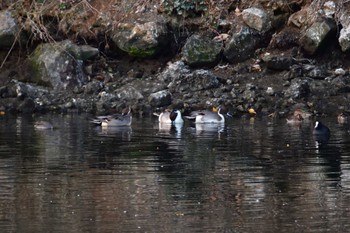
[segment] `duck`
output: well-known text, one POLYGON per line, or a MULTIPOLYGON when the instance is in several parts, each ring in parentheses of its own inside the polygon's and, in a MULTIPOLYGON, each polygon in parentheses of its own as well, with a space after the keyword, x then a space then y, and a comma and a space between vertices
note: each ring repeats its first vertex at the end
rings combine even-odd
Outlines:
POLYGON ((194 111, 190 113, 190 116, 186 116, 187 119, 194 119, 196 124, 215 123, 225 123, 225 118, 223 114, 222 115, 222 110, 223 109, 219 108, 215 112, 216 108, 213 108, 214 111, 204 110, 194 111))
POLYGON ((289 124, 298 124, 302 122, 304 120, 301 114, 297 114, 297 115, 292 114, 289 118, 286 119, 288 125, 289 124))
POLYGON ((53 123, 49 123, 51 122, 40 120, 42 121, 39 121, 35 122, 34 127, 36 129, 52 129, 54 128, 52 124, 53 123))
POLYGON ((159 114, 155 113, 153 114, 159 117, 158 118, 159 123, 166 124, 180 124, 184 123, 181 112, 180 110, 175 109, 171 111, 169 110, 167 110, 159 114))
POLYGON ((311 118, 313 114, 308 111, 304 109, 298 108, 300 109, 297 109, 293 112, 294 116, 300 115, 302 118, 303 119, 309 119, 311 118))
POLYGON ((98 116, 90 122, 99 125, 103 127, 108 127, 113 126, 111 127, 120 126, 130 126, 132 122, 132 116, 131 109, 130 107, 126 109, 128 110, 123 110, 122 114, 118 113, 110 115, 102 116, 98 116))
POLYGON ((338 124, 344 124, 348 122, 348 118, 349 118, 348 114, 341 112, 343 113, 338 114, 337 119, 338 124))
POLYGON ((329 139, 331 134, 330 133, 330 129, 325 125, 321 122, 320 121, 316 121, 315 124, 315 126, 313 130, 313 135, 316 141, 321 142, 327 142, 329 139))

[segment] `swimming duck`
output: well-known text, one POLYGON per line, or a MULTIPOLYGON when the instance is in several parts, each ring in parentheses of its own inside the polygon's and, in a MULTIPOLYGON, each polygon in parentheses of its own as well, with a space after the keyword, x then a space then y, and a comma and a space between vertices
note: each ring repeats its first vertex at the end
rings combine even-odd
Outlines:
POLYGON ((154 113, 154 115, 158 116, 159 123, 168 124, 180 124, 184 122, 182 118, 182 115, 180 110, 177 110, 175 109, 171 111, 167 110, 163 112, 160 114, 154 113))
POLYGON ((298 124, 302 122, 303 120, 303 116, 302 118, 301 114, 293 115, 295 114, 291 115, 289 118, 285 119, 287 120, 287 124, 298 124))
POLYGON ((307 111, 308 110, 300 109, 296 109, 293 114, 294 114, 294 116, 300 115, 302 118, 303 119, 309 119, 311 118, 313 114, 307 111))
POLYGON ((337 120, 338 124, 344 124, 348 122, 348 118, 349 118, 348 114, 341 112, 343 113, 341 113, 337 116, 337 120))
POLYGON ((127 112, 125 111, 124 110, 122 114, 115 114, 104 116, 97 116, 94 120, 93 118, 92 123, 99 125, 103 126, 101 127, 113 126, 111 127, 118 126, 130 126, 132 122, 132 115, 130 106, 127 110, 127 112))
POLYGON ((223 114, 222 113, 221 114, 222 110, 221 108, 218 108, 216 113, 215 111, 202 110, 191 112, 190 116, 186 116, 187 119, 194 119, 195 121, 195 123, 203 124, 204 123, 223 123, 225 122, 225 118, 223 114))
POLYGON ((330 136, 330 129, 319 121, 316 121, 315 124, 315 126, 313 130, 313 135, 316 141, 323 142, 327 142, 329 140, 330 136))
POLYGON ((37 121, 36 123, 35 121, 34 127, 37 129, 52 129, 54 128, 52 124, 50 122, 46 121, 37 121))

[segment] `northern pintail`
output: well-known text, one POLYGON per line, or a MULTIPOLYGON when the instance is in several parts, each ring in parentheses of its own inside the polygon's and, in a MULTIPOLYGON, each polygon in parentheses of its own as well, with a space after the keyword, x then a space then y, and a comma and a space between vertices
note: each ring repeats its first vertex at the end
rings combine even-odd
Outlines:
POLYGON ((304 109, 298 108, 300 109, 296 109, 293 114, 294 114, 294 116, 300 115, 304 120, 307 120, 311 118, 313 114, 310 112, 304 109))
MULTIPOLYGON (((223 123, 225 122, 225 118, 223 114, 221 113, 222 109, 220 108, 219 107, 217 111, 202 110, 190 112, 190 116, 186 116, 187 119, 193 119, 196 121, 194 122, 200 124, 211 123, 223 123)), ((213 109, 215 110, 215 108, 213 109)))
POLYGON ((343 124, 348 123, 349 115, 346 113, 343 112, 341 113, 337 116, 337 120, 338 124, 343 124))
POLYGON ((290 125, 296 124, 300 124, 303 120, 303 116, 302 118, 301 114, 298 114, 296 115, 293 114, 286 119, 287 123, 288 124, 292 124, 290 125))
POLYGON ((51 123, 47 121, 41 121, 43 120, 35 122, 34 127, 37 129, 52 129, 54 128, 52 124, 51 123))
POLYGON ((97 116, 94 120, 93 118, 92 123, 99 125, 103 126, 101 127, 113 126, 111 127, 120 126, 130 126, 132 122, 132 117, 131 108, 129 107, 126 113, 119 114, 115 114, 104 116, 97 116))
POLYGON ((166 124, 181 124, 185 121, 183 121, 181 111, 175 109, 171 111, 167 110, 159 114, 155 113, 153 114, 159 117, 158 118, 159 123, 166 124))

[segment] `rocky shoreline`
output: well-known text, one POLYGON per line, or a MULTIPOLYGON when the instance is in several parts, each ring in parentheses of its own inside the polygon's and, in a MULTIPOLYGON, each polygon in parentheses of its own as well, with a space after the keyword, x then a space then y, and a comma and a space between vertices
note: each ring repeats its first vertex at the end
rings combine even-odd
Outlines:
POLYGON ((350 112, 349 97, 350 90, 349 61, 348 52, 350 48, 349 4, 338 1, 297 1, 290 3, 268 4, 264 1, 254 1, 250 3, 231 2, 229 7, 223 9, 215 27, 203 28, 202 22, 197 22, 198 17, 188 18, 180 24, 180 19, 164 13, 161 9, 161 5, 156 7, 145 4, 131 12, 121 20, 108 24, 112 18, 102 10, 112 8, 96 8, 95 1, 91 1, 91 7, 103 15, 94 22, 100 24, 92 40, 74 40, 68 36, 62 36, 53 42, 37 43, 24 52, 22 46, 27 44, 30 33, 20 29, 21 25, 13 9, 4 7, 0 12, 0 21, 4 22, 0 29, 0 56, 3 60, 0 78, 0 110, 6 113, 85 112, 95 114, 103 114, 117 112, 127 106, 131 106, 133 111, 141 115, 150 115, 155 111, 167 108, 177 108, 184 112, 214 106, 225 106, 235 116, 246 114, 249 108, 254 108, 260 116, 284 117, 297 108, 302 108, 315 114, 332 116, 344 112, 350 112), (105 39, 98 40, 101 30, 105 39))

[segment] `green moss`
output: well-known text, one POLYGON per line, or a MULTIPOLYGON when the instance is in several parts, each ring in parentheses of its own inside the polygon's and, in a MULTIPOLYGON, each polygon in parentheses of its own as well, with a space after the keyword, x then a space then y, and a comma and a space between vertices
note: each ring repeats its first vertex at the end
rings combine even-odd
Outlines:
POLYGON ((143 58, 150 57, 154 56, 156 54, 157 50, 155 47, 150 48, 142 49, 135 47, 130 47, 128 53, 130 56, 143 58))

